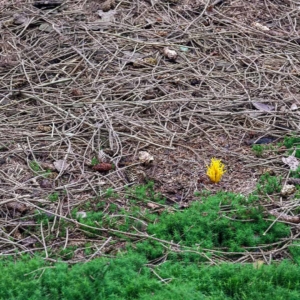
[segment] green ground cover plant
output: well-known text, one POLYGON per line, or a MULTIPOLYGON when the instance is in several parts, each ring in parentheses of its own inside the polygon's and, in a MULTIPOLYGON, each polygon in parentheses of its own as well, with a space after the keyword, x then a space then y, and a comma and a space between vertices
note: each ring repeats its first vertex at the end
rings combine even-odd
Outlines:
POLYGON ((51 194, 48 196, 49 201, 54 202, 58 201, 59 197, 59 193, 57 192, 55 192, 51 194))
POLYGON ((288 149, 288 154, 291 155, 295 149, 295 157, 300 158, 300 137, 299 137, 295 134, 291 135, 293 136, 286 136, 284 139, 284 143, 283 141, 284 146, 288 149))
POLYGON ((93 157, 91 161, 91 165, 94 166, 98 164, 99 164, 99 160, 95 157, 93 157))
POLYGON ((40 165, 35 161, 30 161, 29 166, 30 164, 30 168, 35 172, 39 172, 43 170, 41 168, 40 165))
POLYGON ((260 144, 253 144, 252 146, 252 150, 257 157, 261 157, 269 152, 277 151, 277 148, 279 148, 279 143, 278 146, 275 146, 267 144, 266 145, 260 144))
POLYGON ((257 186, 257 191, 260 193, 265 194, 269 194, 276 193, 280 192, 282 186, 281 183, 281 177, 274 176, 267 172, 260 177, 257 186))
POLYGON ((232 252, 242 251, 243 247, 254 247, 263 244, 274 242, 289 235, 289 227, 280 223, 276 223, 266 235, 262 235, 269 226, 269 222, 264 220, 263 210, 258 203, 254 203, 250 204, 244 196, 237 195, 230 193, 219 193, 195 202, 186 210, 170 214, 165 212, 157 223, 149 225, 148 232, 162 239, 172 240, 177 243, 188 246, 197 246, 208 249, 218 248, 222 248, 232 252))
POLYGON ((78 299, 207 299, 213 300, 230 299, 299 299, 300 295, 300 265, 293 264, 289 261, 284 261, 279 264, 265 265, 257 269, 252 264, 244 265, 227 263, 215 266, 185 263, 170 259, 161 265, 154 267, 147 266, 147 259, 144 255, 132 252, 122 254, 113 259, 107 258, 98 258, 86 263, 81 263, 70 266, 64 263, 50 263, 38 257, 32 258, 25 255, 17 262, 10 259, 0 259, 1 270, 0 277, 0 299, 29 299, 33 300, 44 299, 63 299, 67 300, 78 299))
POLYGON ((279 149, 283 146, 285 146, 287 150, 287 155, 291 155, 295 149, 295 157, 300 158, 300 138, 296 135, 298 134, 293 134, 289 136, 285 136, 283 140, 277 143, 271 144, 273 143, 267 144, 253 144, 251 148, 252 148, 253 153, 258 157, 263 157, 261 156, 266 155, 269 153, 278 153, 279 149))
MULTIPOLYGON (((118 235, 127 240, 131 247, 140 253, 145 254, 150 260, 159 258, 169 252, 158 242, 150 238, 142 242, 131 242, 126 233, 142 233, 160 240, 175 243, 179 245, 199 252, 218 248, 224 252, 242 253, 246 251, 259 251, 259 247, 263 246, 268 250, 268 244, 279 243, 283 239, 288 237, 290 233, 290 227, 285 224, 278 222, 269 227, 274 217, 267 216, 259 200, 258 194, 260 189, 262 194, 266 193, 277 192, 279 183, 276 177, 265 174, 258 185, 258 192, 247 197, 230 193, 221 192, 214 195, 204 192, 198 194, 197 199, 188 208, 181 210, 175 207, 166 209, 164 198, 154 192, 152 183, 129 190, 126 197, 131 203, 129 208, 122 208, 113 203, 107 205, 103 214, 103 205, 98 205, 88 211, 85 218, 77 217, 79 223, 90 228, 85 229, 89 237, 99 234, 98 228, 108 228, 118 231, 118 235), (145 206, 149 202, 161 205, 163 211, 158 214, 145 206)), ((208 261, 198 253, 193 256, 187 256, 194 261, 208 261)), ((185 253, 173 254, 179 259, 187 260, 185 253)), ((75 219, 78 209, 74 209, 72 214, 75 219)), ((91 204, 84 206, 89 209, 91 204)))
MULTIPOLYGON (((111 188, 104 193, 102 199, 88 201, 71 212, 74 220, 79 209, 86 209, 86 218, 77 217, 79 224, 92 227, 84 229, 87 238, 95 238, 100 232, 94 227, 109 228, 119 232, 114 234, 126 242, 126 248, 111 257, 100 257, 87 262, 70 265, 66 262, 74 258, 75 246, 61 247, 48 253, 50 257, 55 257, 59 261, 53 264, 39 256, 21 255, 17 260, 2 257, 0 261, 0 299, 24 299, 24 295, 31 295, 27 299, 193 299, 298 299, 300 295, 300 244, 296 241, 287 248, 290 258, 283 261, 257 267, 252 264, 233 264, 220 262, 214 266, 210 263, 216 259, 216 254, 235 260, 246 252, 259 253, 260 249, 271 250, 273 244, 279 245, 290 236, 290 227, 284 223, 276 222, 270 227, 275 218, 266 214, 260 198, 264 195, 278 192, 280 179, 267 173, 260 177, 257 191, 249 196, 245 196, 227 192, 211 193, 205 190, 197 193, 195 201, 187 208, 181 209, 177 206, 166 205, 166 199, 154 191, 154 182, 128 189, 125 196, 130 205, 126 208, 108 201, 118 195, 111 188), (135 240, 125 235, 129 232, 139 234, 143 233, 147 238, 135 240), (160 209, 159 213, 146 205, 154 202, 160 209)), ((54 219, 37 211, 36 220, 46 227, 54 219)), ((56 223, 62 235, 66 235, 66 228, 72 226, 65 220, 56 223)), ((86 243, 84 249, 85 255, 90 255, 94 252, 92 243, 86 243)), ((44 238, 48 243, 55 237, 48 235, 44 238)))
POLYGON ((30 168, 34 173, 38 175, 42 175, 42 177, 47 178, 52 174, 51 170, 47 169, 48 170, 43 170, 37 161, 30 161, 29 164, 30 168))

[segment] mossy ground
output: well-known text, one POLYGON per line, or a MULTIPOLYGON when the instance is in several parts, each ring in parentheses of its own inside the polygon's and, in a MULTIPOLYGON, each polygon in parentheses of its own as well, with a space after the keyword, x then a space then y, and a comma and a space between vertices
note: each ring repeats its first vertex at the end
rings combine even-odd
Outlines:
MULTIPOLYGON (((126 247, 113 256, 107 255, 89 260, 85 263, 69 264, 68 261, 74 257, 76 246, 70 246, 50 255, 59 259, 55 263, 45 259, 42 252, 33 256, 23 254, 16 259, 1 257, 0 266, 2 271, 0 275, 0 299, 25 299, 52 299, 234 299, 300 299, 300 245, 297 241, 287 244, 291 229, 287 224, 276 222, 270 227, 274 219, 267 216, 265 208, 261 199, 265 193, 276 193, 280 180, 270 175, 264 175, 261 179, 256 193, 246 196, 222 192, 213 195, 204 191, 196 195, 198 199, 187 208, 181 209, 165 205, 166 200, 154 191, 153 183, 127 190, 126 197, 131 204, 129 209, 121 208, 113 203, 104 211, 104 205, 93 206, 92 200, 83 207, 87 212, 87 217, 78 219, 80 225, 105 227, 116 230, 116 234, 126 243, 126 247), (277 260, 272 257, 272 251, 276 252, 283 245, 287 245, 284 256, 277 260), (250 253, 255 262, 237 263, 230 263, 250 253), (163 209, 154 211, 146 206, 150 201, 163 209), (136 240, 126 236, 126 232, 140 234, 140 238, 136 240), (261 260, 261 252, 270 253, 267 261, 261 260)), ((99 233, 92 228, 86 228, 87 236, 94 237, 99 233)), ((85 243, 85 254, 90 256, 92 243, 85 243)), ((39 216, 38 221, 46 226, 49 219, 39 216)), ((63 220, 60 225, 62 235, 68 223, 63 220)), ((110 189, 105 197, 117 197, 117 194, 110 189)), ((75 218, 78 209, 72 212, 75 218)))
POLYGON ((193 299, 208 299, 212 300, 231 299, 299 299, 300 295, 300 266, 287 261, 257 268, 250 264, 234 264, 226 263, 216 266, 210 266, 194 263, 187 263, 173 259, 169 259, 164 263, 155 267, 147 265, 148 261, 144 255, 129 251, 126 255, 118 255, 115 259, 98 258, 86 263, 82 263, 71 266, 64 263, 51 264, 38 257, 32 258, 25 256, 17 262, 5 260, 1 260, 0 287, 0 299, 63 299, 67 300, 76 299, 193 299))

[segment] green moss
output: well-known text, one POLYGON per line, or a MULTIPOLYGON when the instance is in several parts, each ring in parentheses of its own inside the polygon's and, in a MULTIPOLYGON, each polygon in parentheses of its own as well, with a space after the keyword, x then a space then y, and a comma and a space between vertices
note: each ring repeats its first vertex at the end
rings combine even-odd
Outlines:
POLYGON ((279 223, 274 224, 267 234, 262 235, 271 223, 263 219, 263 209, 259 205, 255 206, 247 203, 247 198, 228 193, 221 193, 214 196, 210 196, 200 201, 195 202, 186 210, 173 213, 165 212, 155 224, 149 224, 148 228, 148 232, 156 237, 191 247, 199 245, 202 248, 212 249, 213 248, 225 248, 229 251, 243 251, 243 247, 254 247, 263 244, 274 242, 289 235, 289 227, 283 224, 279 223))
POLYGON ((261 157, 263 153, 264 149, 264 147, 263 146, 258 144, 254 144, 253 146, 252 144, 252 150, 255 154, 257 157, 261 157))
POLYGON ((91 161, 91 165, 94 166, 98 164, 99 164, 99 160, 95 157, 93 157, 91 161))
POLYGON ((59 193, 57 192, 53 192, 55 193, 51 193, 48 197, 49 201, 53 202, 57 202, 59 198, 59 193))
MULTIPOLYGON (((160 206, 164 210, 159 212, 146 208, 149 201, 161 204, 164 200, 159 194, 155 193, 153 183, 127 191, 128 199, 132 205, 128 208, 122 208, 103 198, 99 207, 92 201, 72 210, 72 216, 76 217, 76 212, 86 209, 87 216, 78 220, 81 224, 100 228, 121 230, 125 233, 109 233, 115 243, 126 241, 126 252, 120 253, 114 258, 100 257, 84 264, 69 265, 65 263, 51 264, 38 257, 23 256, 17 261, 10 259, 0 259, 0 299, 24 299, 24 295, 31 295, 25 299, 147 299, 235 299, 300 299, 300 284, 298 279, 300 275, 300 248, 296 240, 288 249, 291 260, 255 269, 252 264, 247 265, 237 264, 223 264, 219 266, 207 266, 210 258, 213 262, 215 258, 210 250, 221 250, 223 257, 240 257, 245 250, 254 252, 260 249, 271 250, 271 243, 280 243, 282 239, 290 236, 290 226, 277 222, 270 227, 271 221, 266 220, 264 209, 260 204, 259 193, 274 192, 280 180, 267 174, 260 181, 261 191, 248 196, 222 192, 215 195, 205 192, 197 194, 198 199, 182 210, 160 206), (131 238, 127 233, 148 234, 151 238, 131 238), (170 242, 177 243, 180 247, 174 247, 170 242)), ((58 260, 67 261, 75 257, 76 247, 70 246, 52 253, 49 248, 49 256, 54 255, 58 260)), ((75 225, 61 219, 57 224, 61 236, 66 237, 66 228, 75 225)), ((78 230, 82 229, 86 237, 97 237, 100 231, 80 226, 78 230)), ((93 242, 88 242, 83 249, 84 255, 91 256, 96 250, 93 242)), ((49 227, 51 219, 43 213, 39 213, 34 217, 49 227)), ((50 245, 54 238, 50 235, 45 237, 46 244, 50 245)))
POLYGON ((287 149, 291 149, 288 152, 289 156, 290 155, 294 152, 294 148, 296 150, 295 153, 295 157, 300 158, 300 137, 299 137, 295 134, 291 136, 286 136, 284 139, 284 144, 287 149))
POLYGON ((39 162, 34 161, 30 161, 29 164, 30 168, 35 172, 38 172, 42 171, 42 170, 39 164, 37 163, 39 162))
POLYGON ((102 258, 95 259, 87 263, 81 263, 70 266, 64 263, 51 264, 38 257, 32 258, 25 256, 17 262, 5 259, 0 260, 0 299, 50 299, 54 300, 59 299, 71 300, 76 299, 165 299, 235 299, 300 299, 300 267, 285 260, 279 264, 265 265, 258 269, 253 268, 252 264, 245 265, 223 264, 216 266, 208 266, 195 263, 181 263, 175 260, 169 260, 156 266, 146 266, 147 260, 143 255, 130 252, 125 255, 121 255, 114 259, 102 258))
POLYGON ((70 246, 68 247, 64 248, 66 249, 61 249, 58 254, 58 256, 61 258, 59 259, 66 260, 71 260, 74 256, 74 252, 76 249, 76 247, 74 246, 70 246))
POLYGON ((154 182, 150 181, 146 184, 137 186, 134 188, 130 188, 128 189, 126 194, 126 198, 130 199, 131 203, 135 203, 139 201, 141 202, 150 201, 155 202, 161 204, 165 204, 165 198, 159 193, 155 192, 154 186, 154 182))
POLYGON ((281 188, 281 182, 280 184, 281 179, 280 177, 272 176, 268 173, 266 173, 262 175, 259 180, 258 187, 257 185, 258 192, 265 194, 271 194, 280 192, 281 188))
POLYGON ((296 241, 294 242, 290 245, 288 249, 289 249, 289 252, 291 256, 295 263, 296 262, 299 266, 300 264, 300 245, 299 241, 296 241))
POLYGON ((116 197, 117 197, 117 195, 114 191, 113 188, 108 188, 105 192, 104 196, 107 198, 116 197))

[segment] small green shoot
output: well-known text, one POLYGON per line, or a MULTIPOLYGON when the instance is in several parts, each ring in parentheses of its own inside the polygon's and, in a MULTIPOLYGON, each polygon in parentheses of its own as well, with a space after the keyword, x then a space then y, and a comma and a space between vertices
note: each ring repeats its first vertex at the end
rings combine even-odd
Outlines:
POLYGON ((290 173, 290 177, 295 178, 300 178, 300 165, 295 171, 291 171, 290 173))
POLYGON ((295 157, 300 158, 300 138, 294 135, 292 136, 288 136, 284 138, 284 145, 288 150, 289 148, 288 154, 291 155, 295 149, 295 157))
POLYGON ((29 164, 30 168, 35 172, 37 173, 38 172, 42 171, 42 170, 39 164, 37 163, 39 162, 34 161, 30 161, 29 164))
POLYGON ((91 161, 91 165, 94 166, 98 164, 99 164, 99 160, 95 157, 93 157, 91 161))
POLYGON ((55 192, 51 194, 48 196, 49 201, 53 202, 57 202, 59 198, 59 193, 57 192, 55 192))
POLYGON ((52 172, 50 172, 52 171, 48 169, 47 171, 46 169, 46 173, 45 171, 42 176, 45 178, 49 178, 50 177, 52 172))
POLYGON ((116 197, 117 197, 117 195, 114 191, 113 188, 108 188, 105 192, 104 196, 107 198, 116 197))
POLYGON ((262 157, 263 151, 264 150, 262 145, 257 144, 253 144, 255 145, 252 145, 252 149, 254 153, 257 157, 262 157))
POLYGON ((258 192, 265 194, 271 194, 280 192, 281 188, 281 184, 280 183, 281 179, 280 177, 272 176, 268 173, 265 173, 260 177, 259 182, 257 186, 258 192))

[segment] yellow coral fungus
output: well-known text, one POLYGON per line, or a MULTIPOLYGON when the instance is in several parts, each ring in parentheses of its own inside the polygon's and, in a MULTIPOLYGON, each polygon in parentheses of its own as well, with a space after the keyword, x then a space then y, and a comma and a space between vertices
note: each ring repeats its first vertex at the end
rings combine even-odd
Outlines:
POLYGON ((221 179, 224 173, 226 172, 224 168, 225 168, 224 164, 219 160, 215 158, 212 158, 209 166, 207 166, 207 173, 206 173, 210 179, 212 183, 218 183, 221 179))

